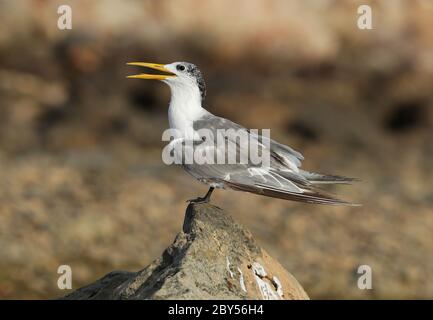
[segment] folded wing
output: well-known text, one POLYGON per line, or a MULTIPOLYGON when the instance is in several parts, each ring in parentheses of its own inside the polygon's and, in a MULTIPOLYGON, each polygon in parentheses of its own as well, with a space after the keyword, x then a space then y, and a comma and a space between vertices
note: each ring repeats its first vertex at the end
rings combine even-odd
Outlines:
MULTIPOLYGON (((253 193, 265 196, 289 200, 318 204, 347 205, 355 205, 336 198, 317 188, 314 184, 333 183, 349 183, 355 179, 338 176, 318 174, 306 171, 299 168, 303 159, 302 155, 288 146, 279 143, 269 138, 268 144, 270 151, 270 162, 268 166, 261 166, 248 161, 248 163, 224 164, 185 164, 184 166, 187 171, 199 180, 218 187, 253 193)), ((257 139, 263 142, 260 137, 239 125, 229 120, 215 116, 210 113, 194 123, 194 130, 206 129, 211 131, 215 139, 213 147, 217 149, 216 137, 218 129, 247 130, 250 139, 257 139)), ((243 145, 237 141, 231 141, 236 144, 237 152, 241 154, 248 153, 248 145, 243 145)), ((197 144, 195 148, 209 148, 209 145, 197 144)))

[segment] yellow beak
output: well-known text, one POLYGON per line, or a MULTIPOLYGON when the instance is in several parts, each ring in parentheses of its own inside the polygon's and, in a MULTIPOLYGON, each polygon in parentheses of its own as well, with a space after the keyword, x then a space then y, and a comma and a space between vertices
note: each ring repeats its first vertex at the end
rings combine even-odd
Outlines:
POLYGON ((126 64, 128 65, 146 67, 152 69, 165 72, 168 74, 160 74, 162 75, 154 74, 148 74, 144 73, 140 74, 127 76, 127 78, 149 79, 154 80, 162 80, 171 77, 175 77, 176 75, 165 68, 163 64, 159 64, 142 62, 131 62, 126 64))

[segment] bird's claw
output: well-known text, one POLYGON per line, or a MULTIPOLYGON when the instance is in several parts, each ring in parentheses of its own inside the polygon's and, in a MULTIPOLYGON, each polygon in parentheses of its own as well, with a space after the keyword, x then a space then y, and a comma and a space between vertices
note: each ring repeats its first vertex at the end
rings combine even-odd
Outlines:
POLYGON ((210 200, 211 195, 214 189, 214 187, 210 187, 208 191, 204 197, 198 197, 194 199, 187 200, 187 202, 192 203, 208 203, 210 200))
POLYGON ((209 201, 210 200, 205 197, 198 197, 196 198, 187 200, 186 202, 189 203, 208 203, 209 201))

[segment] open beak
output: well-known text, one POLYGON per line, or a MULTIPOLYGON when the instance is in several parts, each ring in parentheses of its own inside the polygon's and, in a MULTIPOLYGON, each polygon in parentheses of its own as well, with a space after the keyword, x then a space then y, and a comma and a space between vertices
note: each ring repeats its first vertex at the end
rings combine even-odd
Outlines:
POLYGON ((145 67, 156 70, 161 71, 167 73, 165 74, 150 74, 142 73, 140 74, 127 76, 127 78, 149 79, 154 80, 163 80, 170 77, 175 77, 176 75, 165 68, 163 64, 159 64, 142 62, 131 62, 126 64, 129 65, 145 67))

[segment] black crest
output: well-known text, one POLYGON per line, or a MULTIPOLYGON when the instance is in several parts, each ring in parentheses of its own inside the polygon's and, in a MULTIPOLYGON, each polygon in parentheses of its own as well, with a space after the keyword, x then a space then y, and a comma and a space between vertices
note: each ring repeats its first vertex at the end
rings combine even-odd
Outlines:
POLYGON ((197 66, 193 65, 195 64, 188 63, 184 63, 187 69, 186 69, 188 73, 189 74, 196 79, 197 84, 199 88, 201 96, 201 99, 204 100, 206 93, 206 87, 205 82, 201 73, 197 66))

